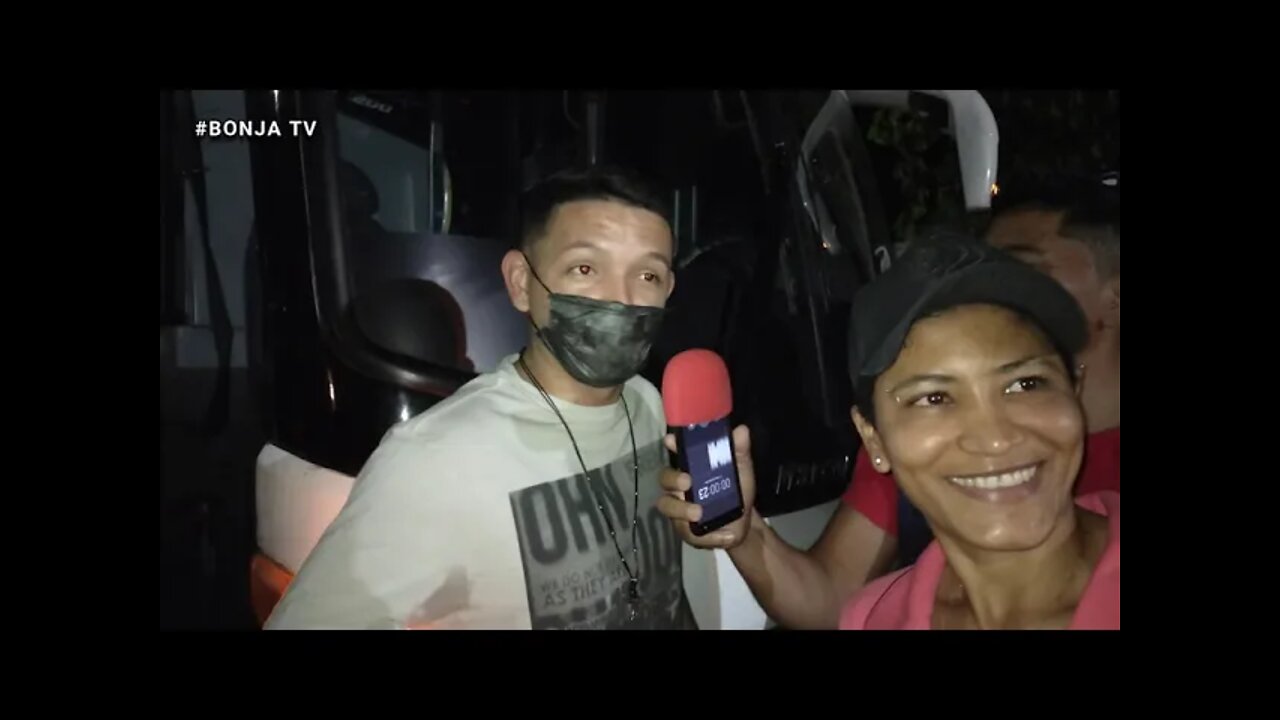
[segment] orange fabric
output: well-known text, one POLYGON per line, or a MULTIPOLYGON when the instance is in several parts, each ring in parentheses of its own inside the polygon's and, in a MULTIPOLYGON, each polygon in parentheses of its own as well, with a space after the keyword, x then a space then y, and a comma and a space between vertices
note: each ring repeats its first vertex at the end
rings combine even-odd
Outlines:
POLYGON ((252 559, 251 564, 250 589, 251 603, 259 625, 264 625, 276 605, 283 596, 294 576, 291 572, 261 553, 256 553, 252 559))

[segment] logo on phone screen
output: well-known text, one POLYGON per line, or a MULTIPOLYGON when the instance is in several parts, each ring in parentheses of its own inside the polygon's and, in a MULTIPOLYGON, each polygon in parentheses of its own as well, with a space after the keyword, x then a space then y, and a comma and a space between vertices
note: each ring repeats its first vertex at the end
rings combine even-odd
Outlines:
POLYGON ((711 470, 715 470, 730 464, 732 460, 730 447, 728 438, 724 437, 707 444, 708 458, 711 470))

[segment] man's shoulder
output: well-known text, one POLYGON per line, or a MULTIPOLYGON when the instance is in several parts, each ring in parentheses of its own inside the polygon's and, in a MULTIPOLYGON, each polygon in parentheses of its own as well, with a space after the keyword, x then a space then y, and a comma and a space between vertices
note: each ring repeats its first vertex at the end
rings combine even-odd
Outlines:
MULTIPOLYGON (((449 396, 425 411, 389 428, 366 465, 366 469, 388 470, 403 465, 421 467, 428 463, 432 468, 484 466, 499 457, 509 458, 515 428, 532 414, 543 415, 545 407, 530 401, 529 393, 519 386, 507 368, 500 366, 497 370, 481 374, 449 396)), ((626 383, 626 398, 633 403, 638 399, 640 407, 630 408, 638 430, 645 434, 665 432, 665 416, 660 393, 652 383, 637 375, 626 383)))
POLYGON ((494 446, 512 435, 507 430, 518 411, 518 399, 511 399, 502 377, 496 373, 486 373, 476 377, 451 395, 419 414, 388 428, 362 468, 352 493, 359 496, 406 492, 406 486, 413 488, 413 493, 436 492, 467 478, 486 474, 508 457, 506 453, 492 452, 494 446))
POLYGON ((437 471, 450 467, 462 468, 474 462, 476 446, 496 441, 503 436, 502 426, 510 423, 516 405, 499 373, 489 372, 477 376, 449 396, 422 412, 388 428, 362 470, 362 477, 372 474, 383 475, 402 466, 409 466, 421 469, 429 466, 437 471))
POLYGON ((417 415, 394 425, 388 431, 383 441, 397 441, 420 442, 426 440, 453 439, 464 433, 470 435, 486 423, 500 421, 507 415, 515 399, 507 386, 507 380, 499 370, 480 374, 444 399, 417 415))
POLYGON ((645 377, 637 375, 625 383, 625 390, 629 391, 629 396, 638 396, 657 419, 660 425, 665 429, 665 413, 660 392, 654 384, 645 377))
POLYGON ((1098 442, 1118 445, 1120 441, 1121 426, 1117 425, 1112 427, 1090 433, 1088 437, 1091 442, 1098 442))
POLYGON ((1121 475, 1120 470, 1120 427, 1116 427, 1092 433, 1087 438, 1085 458, 1075 489, 1076 495, 1084 495, 1103 490, 1119 491, 1121 475))
POLYGON ((626 386, 634 392, 641 394, 646 400, 651 402, 655 401, 661 406, 661 393, 653 383, 643 376, 637 375, 627 381, 626 386))

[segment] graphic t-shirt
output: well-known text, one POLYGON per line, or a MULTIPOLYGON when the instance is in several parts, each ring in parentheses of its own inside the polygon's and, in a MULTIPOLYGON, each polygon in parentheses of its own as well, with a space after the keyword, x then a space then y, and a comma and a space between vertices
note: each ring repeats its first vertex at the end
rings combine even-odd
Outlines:
POLYGON ((517 374, 512 356, 426 412, 392 428, 361 471, 346 505, 318 543, 267 623, 268 628, 668 629, 694 627, 681 582, 681 544, 670 521, 658 512, 659 474, 667 459, 661 440, 666 428, 660 395, 651 383, 637 376, 623 388, 635 436, 635 456, 623 402, 597 408, 553 400, 568 424, 587 468, 586 476, 563 424, 535 387, 517 374), (639 576, 640 601, 633 606, 627 601, 628 577, 618 550, 639 576), (638 457, 639 517, 632 532, 636 504, 634 456, 638 457))

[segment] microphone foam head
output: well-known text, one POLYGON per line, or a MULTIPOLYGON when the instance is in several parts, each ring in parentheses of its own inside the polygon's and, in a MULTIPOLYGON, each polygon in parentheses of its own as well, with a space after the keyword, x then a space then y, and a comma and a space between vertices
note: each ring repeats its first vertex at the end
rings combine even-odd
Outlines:
POLYGON ((704 349, 691 349, 678 354, 669 361, 664 370, 662 386, 663 404, 668 426, 685 426, 707 422, 728 416, 732 410, 732 395, 728 370, 722 358, 715 352, 704 349))

